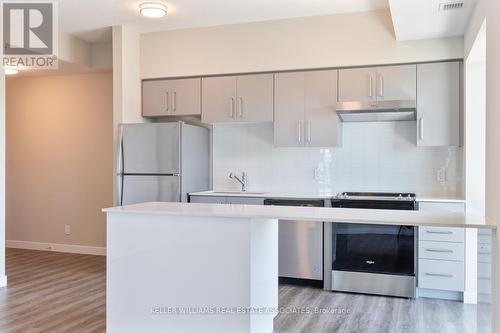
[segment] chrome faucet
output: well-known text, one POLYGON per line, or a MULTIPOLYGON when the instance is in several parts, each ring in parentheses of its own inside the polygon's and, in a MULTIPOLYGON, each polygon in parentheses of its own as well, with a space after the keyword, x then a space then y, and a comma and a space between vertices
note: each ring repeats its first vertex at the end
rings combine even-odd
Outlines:
POLYGON ((230 173, 229 178, 231 179, 235 179, 241 184, 242 188, 242 192, 246 192, 247 190, 247 177, 245 172, 243 172, 242 175, 241 179, 233 173, 230 173))

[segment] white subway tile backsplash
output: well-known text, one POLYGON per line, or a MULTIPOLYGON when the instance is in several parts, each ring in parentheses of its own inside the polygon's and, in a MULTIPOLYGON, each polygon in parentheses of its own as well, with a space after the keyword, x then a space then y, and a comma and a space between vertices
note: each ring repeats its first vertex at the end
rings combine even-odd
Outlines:
POLYGON ((273 125, 269 123, 263 124, 233 124, 215 125, 213 133, 214 190, 237 190, 239 185, 227 177, 230 172, 247 172, 249 183, 249 190, 281 192, 313 192, 334 193, 342 191, 388 191, 415 192, 421 195, 462 196, 463 188, 462 147, 419 147, 415 145, 416 131, 414 122, 388 122, 386 123, 344 123, 344 145, 340 148, 276 148, 273 144, 273 125), (441 168, 444 172, 445 181, 441 184, 438 179, 438 172, 441 168))

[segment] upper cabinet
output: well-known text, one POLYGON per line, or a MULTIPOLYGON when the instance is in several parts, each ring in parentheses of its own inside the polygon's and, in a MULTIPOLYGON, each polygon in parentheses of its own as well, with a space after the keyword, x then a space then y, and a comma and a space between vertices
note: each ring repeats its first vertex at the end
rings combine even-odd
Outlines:
POLYGON ((226 76, 203 78, 202 83, 203 90, 202 105, 202 122, 207 123, 255 122, 273 122, 273 74, 257 74, 255 75, 226 76))
POLYGON ((191 78, 189 79, 175 79, 159 80, 143 81, 142 86, 142 113, 144 117, 173 116, 201 115, 201 78, 191 78))
POLYGON ((417 72, 416 65, 399 65, 397 66, 387 66, 363 68, 343 69, 339 70, 339 93, 338 102, 361 101, 402 100, 416 100, 417 72))
POLYGON ((281 147, 333 147, 342 145, 342 126, 334 108, 337 98, 337 70, 326 70, 324 71, 314 71, 276 74, 275 81, 275 112, 274 135, 275 145, 281 147))
POLYGON ((461 86, 461 62, 445 62, 443 63, 437 63, 421 64, 417 65, 418 78, 417 115, 417 142, 418 146, 460 146, 461 142, 460 134, 461 86))

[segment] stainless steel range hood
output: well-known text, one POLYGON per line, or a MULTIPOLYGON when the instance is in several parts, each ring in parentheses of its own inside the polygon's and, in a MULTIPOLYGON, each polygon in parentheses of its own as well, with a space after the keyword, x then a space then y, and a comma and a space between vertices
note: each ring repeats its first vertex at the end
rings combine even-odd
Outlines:
POLYGON ((416 121, 416 100, 392 100, 390 101, 353 102, 342 102, 336 104, 336 111, 342 122, 375 122, 398 121, 416 121))

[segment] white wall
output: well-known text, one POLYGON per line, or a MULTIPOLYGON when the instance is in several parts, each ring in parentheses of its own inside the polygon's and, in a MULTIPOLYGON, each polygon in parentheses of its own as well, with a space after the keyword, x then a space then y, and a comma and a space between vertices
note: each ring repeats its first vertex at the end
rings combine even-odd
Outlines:
POLYGON ((415 192, 423 196, 437 196, 462 197, 463 193, 462 148, 416 147, 416 122, 390 122, 386 123, 344 123, 344 144, 342 148, 275 148, 273 144, 273 124, 235 125, 215 125, 213 133, 214 190, 236 190, 240 187, 236 182, 228 178, 229 173, 246 171, 249 178, 249 190, 334 193, 344 191, 390 191, 415 192), (437 182, 437 170, 445 168, 447 181, 444 186, 437 182))
POLYGON ((466 171, 466 187, 467 211, 474 214, 485 215, 485 197, 486 193, 485 189, 486 169, 486 62, 486 24, 484 24, 478 35, 471 50, 465 61, 465 86, 466 110, 465 115, 466 171))
MULTIPOLYGON (((468 29, 465 35, 465 54, 468 55, 473 45, 475 39, 482 26, 484 19, 486 19, 486 120, 486 217, 495 223, 500 227, 500 148, 500 132, 498 129, 500 122, 500 96, 499 92, 500 82, 500 20, 498 20, 498 13, 500 13, 500 1, 496 0, 480 0, 477 4, 468 29)), ((493 332, 500 332, 500 256, 498 255, 500 251, 500 246, 499 237, 497 236, 496 241, 493 245, 494 257, 494 273, 493 277, 494 285, 494 302, 492 315, 494 322, 493 332)))
MULTIPOLYGON (((5 273, 5 151, 5 110, 5 77, 3 69, 0 69, 0 287, 6 286, 7 280, 5 273)), ((0 29, 0 33, 2 33, 1 28, 0 29)))
MULTIPOLYGON (((118 135, 119 137, 118 128, 120 123, 140 123, 146 121, 141 115, 141 81, 139 76, 140 64, 139 66, 140 49, 140 35, 134 29, 127 26, 115 26, 112 28, 113 78, 113 136, 114 140, 113 161, 113 170, 116 170, 116 159, 118 152, 118 135)), ((117 200, 115 172, 110 177, 113 177, 114 201, 116 204, 117 200)))
POLYGON ((459 58, 463 58, 463 38, 455 38, 400 42, 395 40, 390 13, 384 10, 379 11, 263 22, 142 34, 141 40, 141 78, 147 78, 228 73, 232 73, 294 69, 398 63, 426 61, 459 58))

